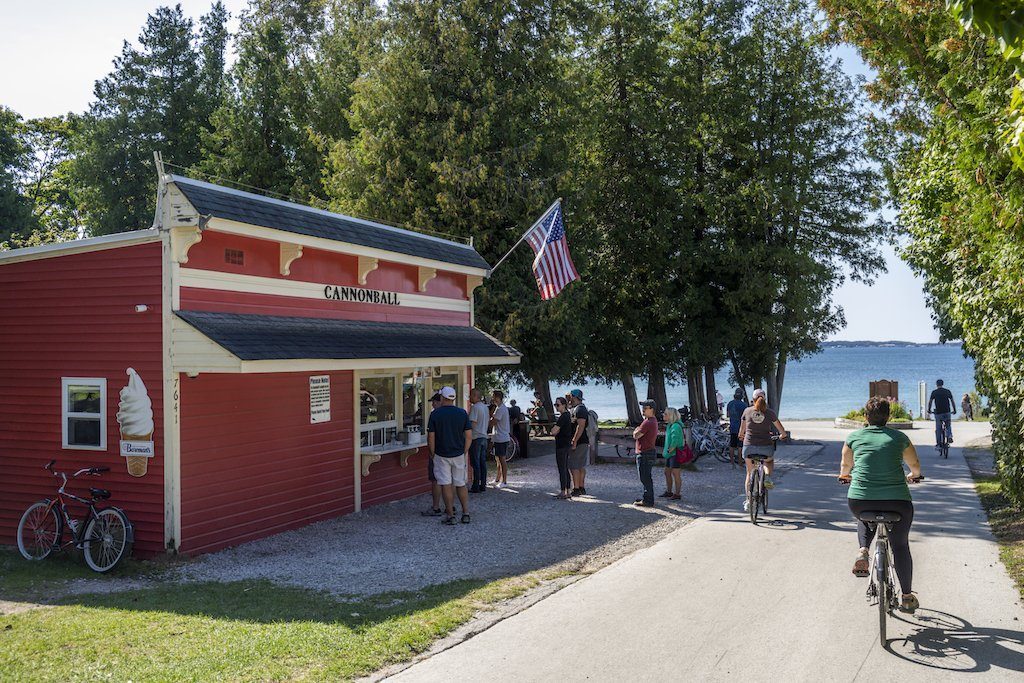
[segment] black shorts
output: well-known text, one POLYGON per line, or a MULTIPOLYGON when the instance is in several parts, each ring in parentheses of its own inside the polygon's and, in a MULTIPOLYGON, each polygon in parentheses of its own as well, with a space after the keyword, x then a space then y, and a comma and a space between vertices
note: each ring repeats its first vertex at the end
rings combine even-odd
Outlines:
POLYGON ((493 452, 496 457, 503 457, 507 454, 508 444, 510 442, 493 442, 493 452))
POLYGON ((742 444, 740 443, 738 432, 730 432, 730 448, 740 448, 742 444))

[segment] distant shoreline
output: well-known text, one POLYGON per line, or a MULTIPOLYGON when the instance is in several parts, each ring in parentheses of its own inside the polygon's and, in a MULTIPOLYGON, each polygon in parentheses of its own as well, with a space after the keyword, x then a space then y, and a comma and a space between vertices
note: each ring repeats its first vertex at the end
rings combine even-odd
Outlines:
POLYGON ((883 347, 887 348, 894 347, 928 347, 951 346, 960 346, 963 344, 959 341, 927 343, 921 343, 895 340, 885 341, 871 341, 859 340, 857 341, 829 341, 820 343, 822 348, 841 348, 864 347, 883 347))

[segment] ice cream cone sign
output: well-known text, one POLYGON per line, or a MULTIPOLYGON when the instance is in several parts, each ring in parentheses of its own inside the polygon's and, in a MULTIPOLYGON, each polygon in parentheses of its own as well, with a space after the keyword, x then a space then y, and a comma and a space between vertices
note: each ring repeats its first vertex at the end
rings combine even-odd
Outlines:
POLYGON ((140 375, 132 368, 128 368, 126 372, 128 376, 128 383, 120 392, 120 400, 116 418, 120 428, 120 454, 125 457, 128 473, 135 477, 142 477, 147 473, 149 460, 155 453, 153 438, 154 426, 152 404, 140 375))

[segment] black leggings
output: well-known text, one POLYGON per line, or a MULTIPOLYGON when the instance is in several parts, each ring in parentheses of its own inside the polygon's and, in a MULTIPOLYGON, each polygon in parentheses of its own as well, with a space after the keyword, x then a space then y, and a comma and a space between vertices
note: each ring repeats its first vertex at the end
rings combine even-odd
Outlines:
MULTIPOLYGON (((849 506, 855 517, 865 511, 880 511, 895 512, 901 515, 901 521, 893 525, 889 537, 894 559, 896 573, 899 579, 904 594, 912 593, 913 563, 909 545, 909 534, 913 520, 914 510, 912 502, 904 500, 871 500, 849 499, 849 506)), ((858 518, 858 540, 860 548, 871 548, 871 543, 875 535, 877 524, 861 522, 858 518)))
POLYGON ((571 447, 556 447, 556 462, 558 470, 560 483, 560 491, 568 490, 572 488, 570 473, 568 465, 568 459, 571 452, 571 447))

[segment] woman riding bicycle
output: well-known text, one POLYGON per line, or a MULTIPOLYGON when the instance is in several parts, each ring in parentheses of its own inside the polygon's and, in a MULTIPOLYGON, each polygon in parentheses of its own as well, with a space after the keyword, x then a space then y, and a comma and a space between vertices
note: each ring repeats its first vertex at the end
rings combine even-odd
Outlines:
MULTIPOLYGON (((775 445, 771 431, 772 425, 778 430, 780 438, 786 439, 788 434, 775 412, 768 407, 764 390, 756 389, 753 394, 753 405, 744 410, 741 416, 738 438, 743 445, 742 452, 746 465, 745 494, 749 494, 751 479, 756 464, 752 456, 764 456, 766 473, 764 487, 770 489, 775 486, 769 477, 773 473, 775 445)), ((744 511, 748 511, 749 499, 744 498, 744 511)))
MULTIPOLYGON (((908 482, 921 478, 920 461, 913 445, 904 433, 886 427, 890 413, 890 402, 880 397, 873 397, 866 403, 865 410, 868 426, 850 434, 843 447, 839 480, 850 484, 848 505, 856 518, 862 511, 882 511, 899 513, 901 520, 893 524, 890 540, 896 573, 902 588, 901 611, 912 613, 919 607, 919 601, 912 591, 913 564, 909 546, 909 535, 914 513, 908 482), (909 466, 910 474, 905 476, 903 462, 909 466)), ((853 568, 855 576, 866 577, 869 572, 869 548, 878 526, 858 520, 858 534, 859 552, 853 568)))

